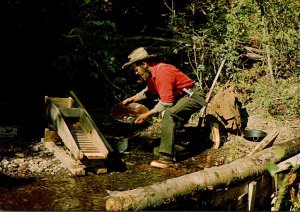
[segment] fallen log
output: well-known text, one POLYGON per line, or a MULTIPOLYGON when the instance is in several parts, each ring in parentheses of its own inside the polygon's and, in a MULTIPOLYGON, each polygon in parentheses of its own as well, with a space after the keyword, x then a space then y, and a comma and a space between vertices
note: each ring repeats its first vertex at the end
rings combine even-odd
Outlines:
POLYGON ((127 210, 147 210, 161 207, 162 205, 169 204, 176 201, 176 199, 196 193, 205 190, 226 187, 230 185, 252 177, 256 177, 261 175, 267 170, 265 166, 269 163, 278 163, 285 159, 295 155, 300 152, 300 137, 278 144, 257 153, 250 157, 239 159, 229 164, 217 167, 214 167, 171 179, 144 187, 140 187, 132 190, 117 192, 119 191, 110 191, 106 201, 106 208, 108 211, 127 210), (286 153, 283 155, 277 153, 282 151, 286 153))
POLYGON ((277 169, 275 173, 277 173, 287 170, 288 168, 296 166, 300 164, 300 154, 298 154, 294 156, 287 159, 287 160, 280 162, 277 166, 278 169, 277 169))

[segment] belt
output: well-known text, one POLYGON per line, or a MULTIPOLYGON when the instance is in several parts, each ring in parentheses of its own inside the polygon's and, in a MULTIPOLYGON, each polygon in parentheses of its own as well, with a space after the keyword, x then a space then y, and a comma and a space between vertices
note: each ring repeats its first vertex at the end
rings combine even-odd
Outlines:
POLYGON ((188 89, 184 88, 183 91, 187 93, 189 97, 195 100, 202 106, 206 105, 206 103, 203 97, 202 97, 197 93, 200 92, 201 89, 198 87, 196 87, 192 89, 188 89))

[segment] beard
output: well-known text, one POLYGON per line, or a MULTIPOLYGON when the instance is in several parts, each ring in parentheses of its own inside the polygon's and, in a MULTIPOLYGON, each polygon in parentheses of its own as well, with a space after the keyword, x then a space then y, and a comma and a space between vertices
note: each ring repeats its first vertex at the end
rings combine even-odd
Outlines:
POLYGON ((142 67, 141 66, 142 70, 139 74, 140 78, 138 81, 139 84, 140 82, 140 84, 144 82, 148 82, 147 81, 151 76, 151 72, 150 72, 144 68, 142 67))

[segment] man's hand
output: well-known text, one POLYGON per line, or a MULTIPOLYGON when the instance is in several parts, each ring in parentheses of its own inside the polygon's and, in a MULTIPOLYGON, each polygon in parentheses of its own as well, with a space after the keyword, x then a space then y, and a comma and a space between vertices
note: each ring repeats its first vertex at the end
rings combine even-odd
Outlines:
POLYGON ((133 102, 137 102, 141 100, 136 94, 135 96, 133 96, 122 101, 123 106, 124 105, 128 105, 128 104, 133 102))
POLYGON ((129 103, 133 102, 132 98, 130 98, 132 97, 128 98, 122 101, 122 104, 125 105, 129 104, 129 103))
POLYGON ((135 123, 136 124, 140 124, 144 123, 147 119, 153 115, 158 113, 154 108, 152 109, 146 113, 140 115, 136 118, 135 123))
POLYGON ((135 121, 135 124, 141 124, 145 122, 149 117, 148 113, 144 113, 146 114, 142 114, 137 117, 135 121))

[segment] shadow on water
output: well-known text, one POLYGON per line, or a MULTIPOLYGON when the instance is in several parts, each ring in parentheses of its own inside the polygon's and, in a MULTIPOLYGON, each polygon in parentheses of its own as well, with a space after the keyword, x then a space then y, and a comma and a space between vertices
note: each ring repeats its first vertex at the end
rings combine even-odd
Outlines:
POLYGON ((21 186, 25 186, 25 185, 34 183, 36 180, 36 178, 14 178, 10 176, 8 176, 4 174, 0 173, 0 187, 3 188, 9 188, 21 186))
POLYGON ((0 208, 3 210, 105 210, 104 196, 105 192, 104 188, 109 182, 105 180, 101 180, 101 176, 86 176, 84 177, 73 177, 58 180, 56 179, 52 179, 33 181, 30 183, 13 183, 0 188, 0 208))

